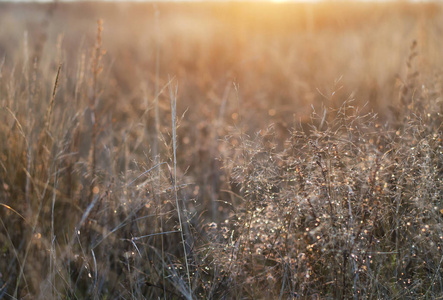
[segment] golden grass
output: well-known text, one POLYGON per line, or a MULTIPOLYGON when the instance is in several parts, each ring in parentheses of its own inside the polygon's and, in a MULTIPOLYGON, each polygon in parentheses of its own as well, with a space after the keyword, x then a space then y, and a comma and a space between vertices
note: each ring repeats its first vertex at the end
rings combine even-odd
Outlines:
POLYGON ((133 4, 115 3, 0 4, 0 208, 0 298, 102 298, 169 299, 278 299, 307 298, 432 299, 443 293, 442 270, 442 136, 441 35, 443 20, 441 4, 375 3, 320 3, 316 4, 234 3, 181 3, 133 4))

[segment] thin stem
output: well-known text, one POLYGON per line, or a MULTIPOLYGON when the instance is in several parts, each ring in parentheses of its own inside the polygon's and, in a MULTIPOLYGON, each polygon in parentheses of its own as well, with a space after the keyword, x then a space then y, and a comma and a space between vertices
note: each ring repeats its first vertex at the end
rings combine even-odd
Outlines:
POLYGON ((177 165, 176 152, 177 148, 176 139, 176 114, 177 92, 178 86, 176 86, 174 92, 170 84, 169 89, 171 101, 172 130, 173 148, 173 161, 174 165, 173 174, 173 178, 172 182, 174 191, 175 201, 176 199, 177 212, 179 221, 181 237, 183 247, 185 262, 187 275, 189 288, 189 292, 188 299, 192 299, 192 290, 191 285, 189 268, 186 248, 182 222, 181 217, 180 208, 178 198, 176 183, 177 181, 177 165))

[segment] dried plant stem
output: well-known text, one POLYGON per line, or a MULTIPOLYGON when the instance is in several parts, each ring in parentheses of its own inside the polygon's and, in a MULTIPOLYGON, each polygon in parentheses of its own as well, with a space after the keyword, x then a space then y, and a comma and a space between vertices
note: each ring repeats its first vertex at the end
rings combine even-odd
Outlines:
POLYGON ((94 195, 95 180, 97 164, 97 159, 96 155, 98 127, 97 120, 97 114, 96 110, 99 92, 98 89, 98 77, 102 70, 101 61, 104 52, 102 49, 102 41, 103 21, 98 19, 97 26, 98 26, 97 31, 96 44, 93 52, 92 67, 92 88, 93 94, 89 104, 90 109, 92 117, 91 118, 92 124, 90 162, 91 167, 90 170, 90 185, 89 202, 93 201, 94 195))
MULTIPOLYGON (((160 153, 159 149, 160 129, 160 120, 159 101, 159 97, 161 92, 159 87, 160 77, 160 41, 159 22, 160 12, 157 6, 154 4, 155 36, 156 39, 155 44, 155 87, 154 112, 155 132, 153 140, 153 153, 155 166, 156 165, 160 164, 160 153)), ((158 197, 156 212, 156 219, 159 220, 159 227, 160 232, 163 232, 164 222, 163 218, 162 209, 162 200, 158 197)), ((165 260, 164 241, 163 235, 160 235, 162 264, 165 260)), ((162 275, 163 289, 165 300, 166 298, 166 284, 165 279, 166 277, 165 268, 162 268, 162 275)), ((161 171, 158 167, 157 174, 157 191, 161 184, 161 171)), ((156 222, 156 226, 158 226, 158 222, 156 222)))
MULTIPOLYGON (((55 246, 56 241, 54 215, 55 217, 55 206, 57 193, 56 193, 58 186, 58 170, 57 170, 54 175, 53 192, 52 196, 51 215, 51 237, 50 260, 50 266, 49 268, 50 282, 55 282, 55 278, 57 261, 56 244, 55 246)), ((56 291, 54 286, 52 286, 51 289, 51 296, 55 298, 56 296, 56 291)))
POLYGON ((59 78, 61 69, 62 67, 62 63, 59 63, 59 64, 55 80, 53 90, 51 99, 45 116, 45 128, 48 132, 50 129, 51 119, 53 111, 55 101, 55 97, 57 90, 59 82, 59 78))
POLYGON ((177 182, 177 163, 176 152, 177 148, 176 137, 176 112, 177 96, 177 92, 178 86, 175 87, 175 92, 170 84, 169 89, 171 101, 171 106, 172 128, 173 152, 173 163, 174 167, 173 172, 173 178, 172 182, 177 209, 177 213, 179 221, 180 231, 183 247, 186 270, 189 288, 189 295, 187 295, 187 299, 192 299, 192 291, 188 261, 185 241, 183 229, 183 225, 181 216, 181 212, 179 203, 178 198, 176 182, 177 182))

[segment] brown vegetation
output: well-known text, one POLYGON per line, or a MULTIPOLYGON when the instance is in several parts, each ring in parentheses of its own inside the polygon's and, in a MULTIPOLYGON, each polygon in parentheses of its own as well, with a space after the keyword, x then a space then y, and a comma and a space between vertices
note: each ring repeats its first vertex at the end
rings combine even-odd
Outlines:
POLYGON ((383 4, 353 3, 296 4, 258 3, 86 3, 22 4, 0 3, 0 232, 0 298, 132 299, 294 299, 298 298, 359 299, 433 299, 443 294, 442 268, 443 212, 442 86, 441 81, 443 14, 441 5, 396 3, 383 4))

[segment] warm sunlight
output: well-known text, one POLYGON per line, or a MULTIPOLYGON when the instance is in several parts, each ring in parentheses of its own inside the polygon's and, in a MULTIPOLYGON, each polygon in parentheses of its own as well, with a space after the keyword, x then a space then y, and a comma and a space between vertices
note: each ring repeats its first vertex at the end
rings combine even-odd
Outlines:
POLYGON ((443 294, 443 50, 443 3, 415 3, 404 1, 275 1, 59 1, 48 3, 0 2, 0 299, 208 299, 440 299, 443 294))
MULTIPOLYGON (((300 3, 320 3, 324 1, 326 0, 269 0, 267 0, 273 3, 295 3, 293 2, 300 3)), ((325 1, 329 1, 327 0, 325 1)))

